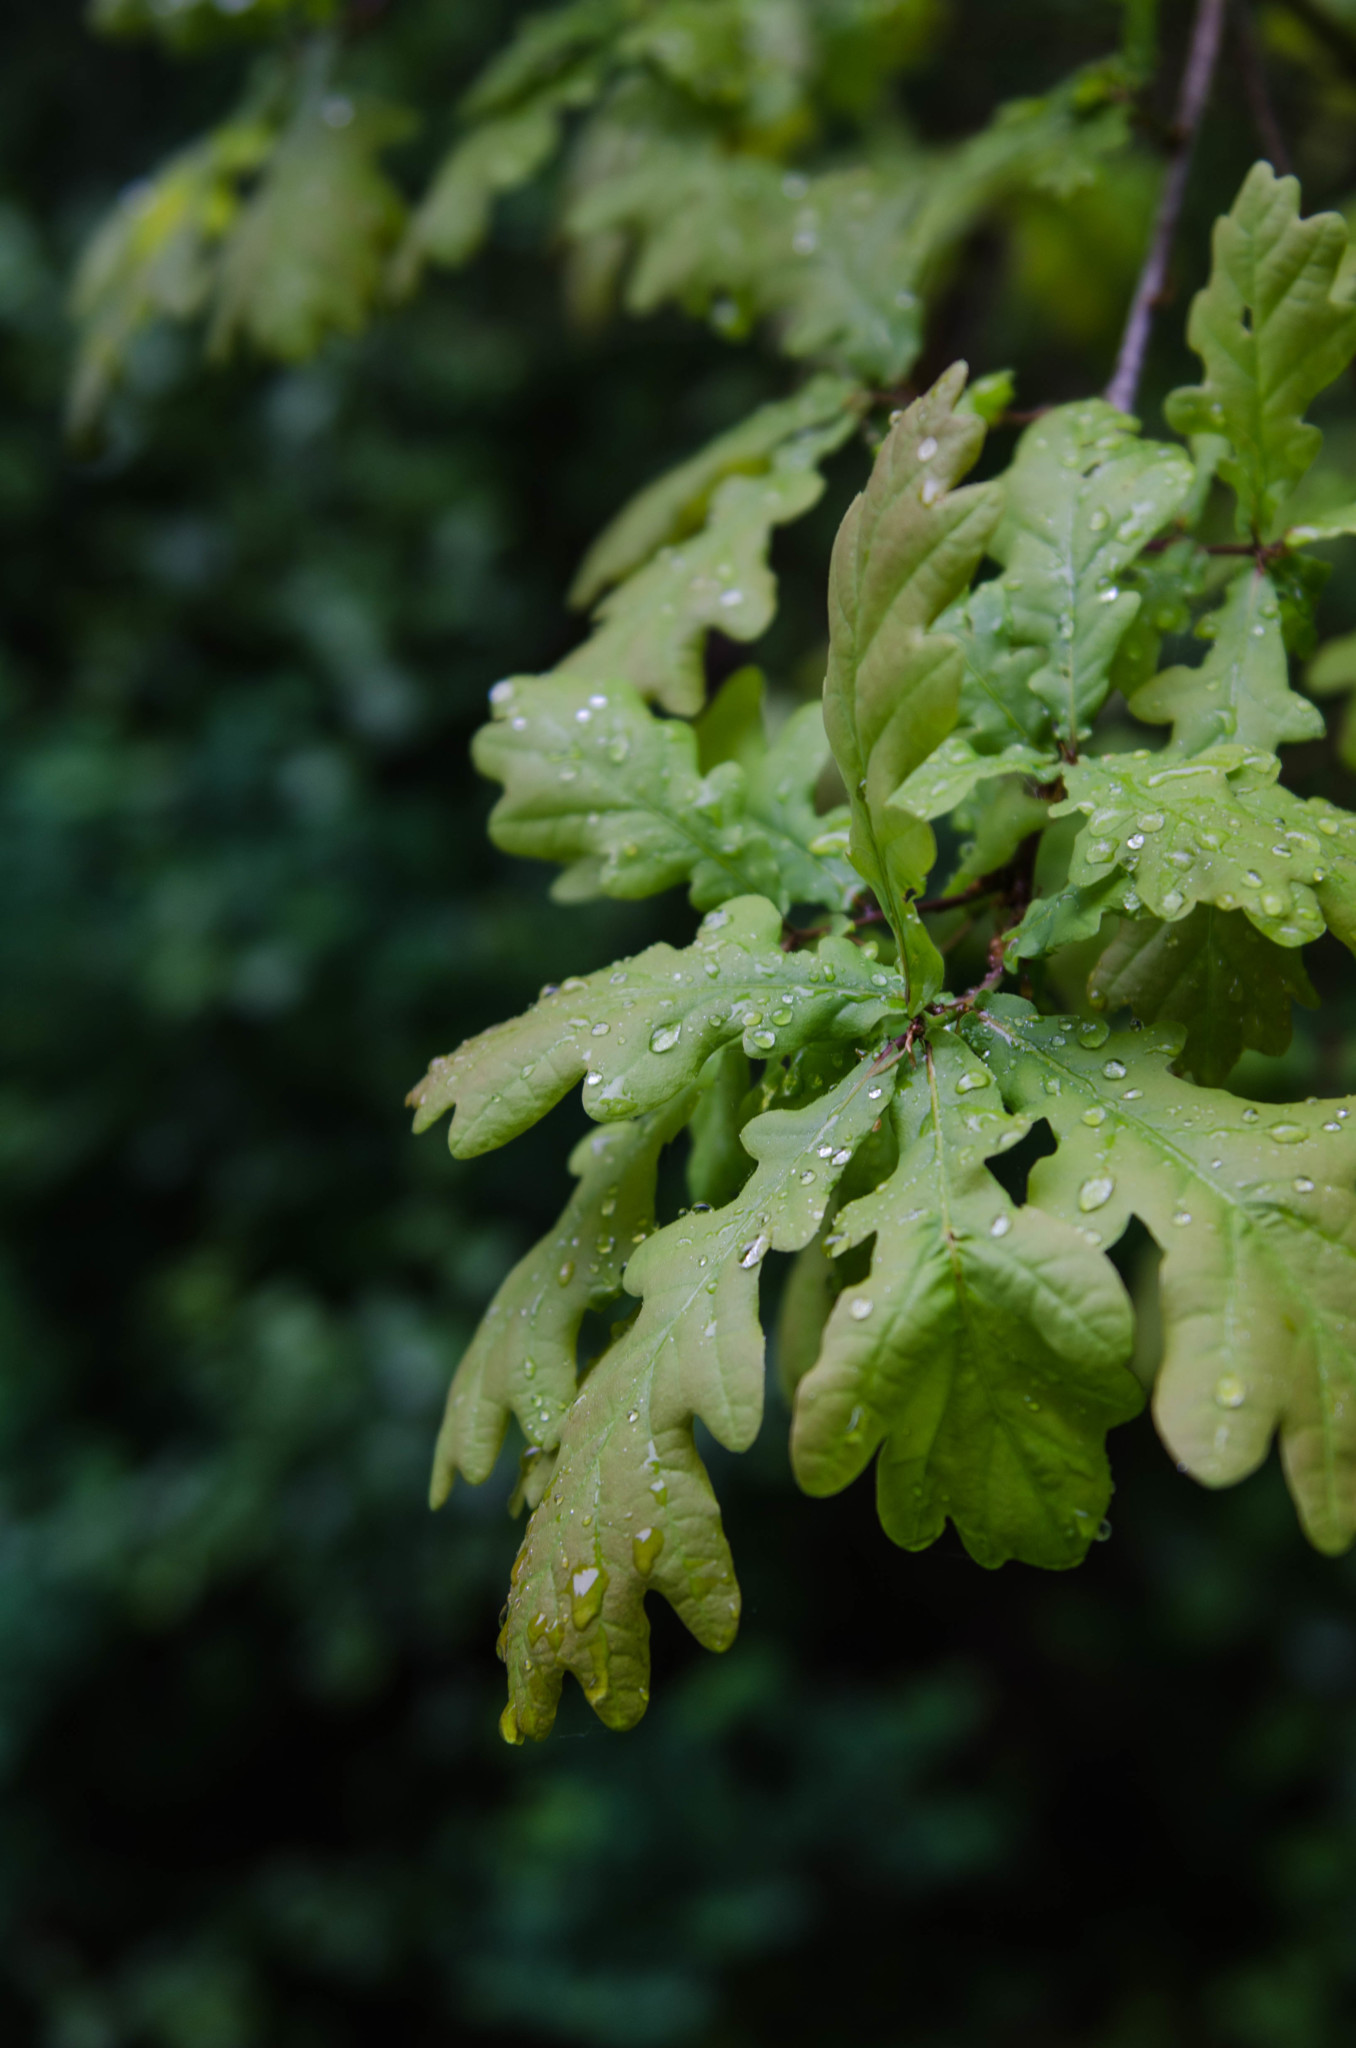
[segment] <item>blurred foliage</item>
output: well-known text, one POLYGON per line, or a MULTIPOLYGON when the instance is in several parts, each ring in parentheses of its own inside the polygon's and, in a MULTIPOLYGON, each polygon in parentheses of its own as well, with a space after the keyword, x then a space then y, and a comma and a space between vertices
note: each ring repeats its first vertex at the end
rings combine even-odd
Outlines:
MULTIPOLYGON (((525 1756, 498 1743, 501 1674, 485 1649, 516 1536, 500 1490, 460 1491, 437 1521, 423 1507, 428 1452, 449 1369, 492 1288, 563 1198, 557 1145, 531 1139, 469 1169, 410 1141, 399 1098, 431 1050, 528 1000, 539 981, 634 946, 644 927, 628 906, 551 907, 540 872, 492 853, 466 750, 489 680, 563 654, 562 595, 587 544, 630 491, 780 389, 768 364, 667 316, 580 339, 536 260, 548 203, 529 191, 501 210, 485 260, 309 366, 204 377, 174 325, 141 335, 93 462, 62 454, 66 274, 120 186, 230 112, 239 81, 224 57, 181 71, 149 44, 88 44, 75 0, 11 0, 0 81, 0 861, 3 865, 0 1476, 0 2031, 43 2048, 357 2048, 357 2043, 890 2044, 890 2048, 1342 2048, 1356 2013, 1356 1567, 1307 1554, 1274 1468, 1220 1500, 1165 1471, 1144 1423, 1124 1432, 1114 1533, 1077 1579, 978 1574, 951 1544, 912 1558, 882 1544, 866 1488, 824 1504, 799 1499, 775 1444, 718 1470, 747 1596, 738 1650, 711 1661, 658 1616, 659 1703, 625 1744, 606 1737, 575 1698, 554 1746, 525 1756)), ((1101 383, 1138 257, 1151 159, 1136 155, 1098 202, 1016 198, 1009 256, 981 232, 935 314, 924 360, 1016 365, 1020 405, 1101 383)), ((1120 10, 1079 0, 952 0, 903 96, 939 145, 1106 50, 1120 10)), ((1356 193, 1355 81, 1312 8, 1261 8, 1277 106, 1313 206, 1356 193)), ((420 108, 430 171, 455 100, 505 33, 502 4, 407 0, 356 52, 364 89, 420 108)), ((1222 91, 1201 145, 1176 272, 1183 292, 1203 275, 1205 229, 1257 149, 1242 94, 1222 91)), ((858 472, 845 451, 820 509, 780 545, 785 612, 760 654, 769 670, 816 631, 824 547, 858 472)), ((1316 957, 1330 1019, 1247 1085, 1281 1095, 1356 1086, 1356 1023, 1333 957, 1316 957)), ((1356 411, 1349 387, 1324 402, 1325 464, 1306 489, 1313 512, 1350 500, 1356 411)), ((1193 370, 1164 323, 1144 407, 1193 370)), ((1356 599, 1339 542, 1324 631, 1356 630, 1356 599)))

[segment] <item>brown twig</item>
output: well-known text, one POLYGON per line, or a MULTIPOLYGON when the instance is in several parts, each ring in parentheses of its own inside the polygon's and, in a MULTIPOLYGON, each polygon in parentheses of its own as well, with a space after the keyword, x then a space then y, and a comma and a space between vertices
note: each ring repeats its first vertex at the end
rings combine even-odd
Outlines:
POLYGON ((1169 259, 1179 219, 1195 138, 1206 105, 1219 50, 1227 0, 1199 0, 1177 104, 1171 151, 1150 243, 1131 304, 1115 368, 1105 393, 1107 401, 1125 414, 1133 411, 1155 313, 1163 298, 1169 259))
POLYGON ((1004 869, 982 877, 953 895, 920 899, 915 902, 915 908, 921 913, 939 913, 962 907, 982 897, 993 895, 1001 891, 1008 871, 1004 869))
POLYGON ((1235 0, 1233 20, 1239 51, 1242 78, 1252 117, 1264 150, 1274 169, 1283 175, 1291 174, 1292 163, 1271 96, 1264 57, 1250 0, 1235 0))

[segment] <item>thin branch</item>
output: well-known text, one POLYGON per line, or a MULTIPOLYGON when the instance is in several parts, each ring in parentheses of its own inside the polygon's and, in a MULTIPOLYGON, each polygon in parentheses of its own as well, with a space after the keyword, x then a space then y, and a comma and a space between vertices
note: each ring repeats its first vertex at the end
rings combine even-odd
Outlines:
POLYGON ((1170 255, 1180 214, 1196 134, 1207 101, 1219 51, 1227 0, 1199 0, 1176 110, 1172 148, 1151 241, 1131 305, 1115 369, 1105 395, 1108 402, 1127 414, 1133 411, 1155 312, 1162 300, 1170 255))
POLYGON ((983 877, 952 895, 917 900, 914 907, 921 913, 935 913, 947 911, 967 905, 979 898, 995 894, 1001 889, 1009 871, 1005 869, 983 877))
POLYGON ((1239 50, 1243 83, 1253 120, 1266 155, 1276 171, 1283 175, 1291 174, 1293 166, 1270 93, 1264 54, 1257 31, 1253 8, 1249 0, 1235 0, 1234 24, 1239 50))

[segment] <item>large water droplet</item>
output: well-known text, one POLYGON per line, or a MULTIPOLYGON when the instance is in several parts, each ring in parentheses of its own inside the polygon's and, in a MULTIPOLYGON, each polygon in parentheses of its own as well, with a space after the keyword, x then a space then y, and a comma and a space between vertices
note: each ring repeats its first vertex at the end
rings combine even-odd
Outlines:
POLYGON ((674 1023, 658 1026, 651 1033, 649 1043, 650 1051, 660 1055, 671 1049, 678 1043, 681 1036, 681 1024, 674 1023))
POLYGON ((849 1314, 855 1320, 865 1320, 872 1312, 874 1304, 871 1298, 858 1295, 852 1300, 849 1306, 849 1314))
POLYGON ((1280 1122, 1269 1126, 1269 1135, 1276 1144, 1291 1144, 1302 1142, 1307 1135, 1305 1128, 1297 1124, 1289 1122, 1280 1122))
POLYGON ((987 1070, 969 1070, 960 1077, 956 1084, 957 1093, 967 1093, 991 1086, 992 1077, 987 1070))
POLYGON ((1113 1196, 1115 1184, 1110 1176, 1094 1176, 1084 1182, 1078 1192, 1078 1207, 1084 1214, 1094 1211, 1105 1205, 1113 1196))
POLYGON ((738 1264, 744 1269, 749 1269, 759 1264, 769 1249, 769 1240, 766 1235, 760 1234, 740 1251, 738 1264))
POLYGON ((649 1576, 664 1544, 663 1532, 652 1527, 647 1527, 637 1532, 632 1543, 632 1554, 636 1571, 643 1577, 649 1576))
POLYGON ((571 1614, 575 1628, 581 1631, 589 1626, 600 1612, 607 1581, 606 1574, 599 1566, 588 1566, 575 1571, 571 1580, 571 1614))
POLYGON ((1127 1069, 1123 1062, 1115 1058, 1111 1058, 1103 1063, 1102 1072, 1107 1079, 1117 1080, 1125 1077, 1127 1069))
POLYGON ((1220 1376, 1215 1384, 1214 1399, 1219 1407, 1232 1410, 1241 1407, 1246 1399, 1247 1390, 1243 1382, 1235 1375, 1227 1373, 1220 1376))

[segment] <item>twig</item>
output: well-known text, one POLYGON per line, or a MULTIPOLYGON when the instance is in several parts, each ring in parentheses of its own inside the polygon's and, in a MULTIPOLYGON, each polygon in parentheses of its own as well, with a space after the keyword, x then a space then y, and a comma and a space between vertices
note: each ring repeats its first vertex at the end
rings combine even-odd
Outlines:
POLYGON ((1176 110, 1172 148, 1151 240, 1130 308, 1116 366, 1105 394, 1107 401, 1125 414, 1133 410, 1154 316, 1163 294, 1169 259, 1181 209, 1196 134, 1205 107, 1219 51, 1227 0, 1199 0, 1176 110))
POLYGON ((917 900, 914 907, 921 913, 938 913, 962 907, 979 898, 997 893, 1002 887, 1009 871, 1004 869, 982 877, 952 895, 917 900))
POLYGON ((1253 120, 1265 152, 1275 170, 1283 175, 1291 174, 1292 163, 1270 93, 1264 57, 1250 0, 1235 0, 1234 24, 1239 50, 1243 82, 1253 120))

